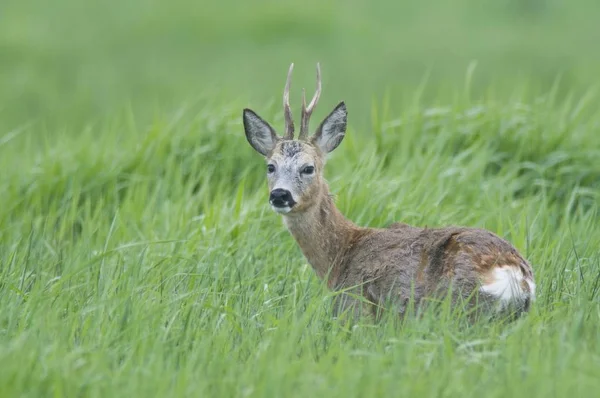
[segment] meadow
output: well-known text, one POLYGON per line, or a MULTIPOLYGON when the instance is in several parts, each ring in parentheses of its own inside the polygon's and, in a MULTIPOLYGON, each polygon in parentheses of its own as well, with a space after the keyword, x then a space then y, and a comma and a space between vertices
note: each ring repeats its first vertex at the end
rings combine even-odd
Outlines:
POLYGON ((600 4, 591 0, 564 2, 548 0, 376 2, 188 1, 2 1, 0 13, 0 397, 296 397, 318 396, 519 397, 589 397, 600 391, 600 257, 599 253, 600 145, 598 22, 600 4), (539 291, 531 313, 514 323, 486 322, 469 325, 462 313, 450 310, 417 318, 351 325, 331 318, 332 293, 317 278, 280 219, 268 206, 264 162, 246 142, 241 121, 242 108, 250 107, 282 129, 281 95, 289 62, 296 64, 291 101, 298 116, 302 86, 313 92, 315 62, 322 62, 324 88, 312 127, 342 98, 350 111, 347 137, 329 159, 325 173, 342 213, 360 225, 385 226, 397 221, 423 226, 464 225, 486 228, 510 240, 533 264, 539 291))

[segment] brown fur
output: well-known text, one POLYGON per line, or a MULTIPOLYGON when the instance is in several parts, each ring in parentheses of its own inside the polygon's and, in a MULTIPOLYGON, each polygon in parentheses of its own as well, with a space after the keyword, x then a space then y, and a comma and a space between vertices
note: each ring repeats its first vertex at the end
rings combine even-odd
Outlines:
POLYGON ((269 161, 269 188, 271 192, 288 192, 284 204, 275 206, 274 210, 282 213, 286 225, 319 278, 325 279, 329 288, 343 293, 336 296, 336 312, 348 310, 354 314, 366 313, 375 316, 385 304, 389 304, 400 314, 404 314, 411 299, 418 305, 430 298, 439 299, 451 292, 452 302, 483 303, 487 309, 503 301, 511 301, 518 313, 528 309, 530 301, 534 299, 534 278, 531 266, 510 243, 486 230, 465 227, 423 228, 397 223, 385 228, 361 228, 345 218, 335 206, 323 176, 326 154, 334 150, 345 136, 347 111, 343 101, 321 122, 312 138, 305 135, 310 115, 320 95, 320 69, 318 68, 318 90, 308 110, 303 108, 301 140, 293 140, 293 122, 289 108, 290 67, 284 95, 284 107, 286 119, 286 134, 284 139, 279 138, 272 127, 251 110, 244 110, 244 125, 247 139, 252 146, 269 161), (518 281, 518 292, 506 288, 508 279, 518 281), (314 172, 305 173, 307 165, 314 168, 314 172))
MULTIPOLYGON (((364 297, 372 304, 365 304, 345 293, 337 301, 337 312, 348 310, 374 315, 378 308, 386 301, 392 302, 399 314, 403 314, 411 296, 417 304, 427 297, 440 298, 453 286, 454 300, 463 299, 468 300, 480 285, 494 282, 493 270, 497 267, 508 266, 520 268, 525 276, 533 280, 533 274, 527 261, 506 241, 486 230, 460 227, 448 227, 436 229, 420 228, 398 223, 385 228, 366 228, 357 226, 345 218, 335 205, 326 182, 321 178, 299 202, 300 209, 284 216, 285 224, 295 239, 304 255, 319 277, 326 280, 328 287, 333 290, 346 290, 364 297)), ((479 302, 494 302, 493 297, 479 294, 479 302)), ((521 285, 526 292, 531 292, 528 285, 524 280, 521 285)), ((523 303, 519 311, 525 310, 529 303, 523 303)), ((282 156, 276 149, 273 156, 282 156)), ((319 168, 324 163, 319 160, 319 168)), ((312 157, 319 152, 313 151, 312 157)))
MULTIPOLYGON (((377 305, 389 300, 396 305, 396 311, 402 314, 411 295, 417 304, 426 297, 441 297, 452 285, 457 297, 466 299, 483 283, 493 283, 493 275, 489 272, 497 266, 510 266, 519 267, 532 277, 530 266, 508 242, 485 230, 454 227, 436 229, 420 228, 402 224, 396 224, 384 229, 358 227, 346 219, 335 206, 329 194, 322 194, 318 203, 302 214, 285 217, 285 222, 307 259, 321 279, 327 278, 327 284, 332 290, 354 289, 354 293, 364 296, 373 305, 367 310, 374 315, 377 305)), ((365 305, 346 295, 338 304, 337 310, 365 310, 365 305)), ((530 292, 528 284, 523 282, 525 292, 530 292)), ((483 297, 484 302, 493 298, 483 297)))

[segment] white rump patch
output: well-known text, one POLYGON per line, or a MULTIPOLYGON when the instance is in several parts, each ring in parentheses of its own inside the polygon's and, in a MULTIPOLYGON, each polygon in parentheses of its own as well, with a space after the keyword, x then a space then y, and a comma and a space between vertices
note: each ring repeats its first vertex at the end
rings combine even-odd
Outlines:
POLYGON ((528 299, 534 300, 535 294, 535 286, 534 282, 524 277, 524 276, 520 268, 511 266, 497 267, 492 272, 493 278, 493 282, 484 285, 479 289, 483 292, 498 298, 503 305, 513 301, 524 301, 528 299), (529 288, 529 292, 523 289, 522 284, 524 279, 529 288))

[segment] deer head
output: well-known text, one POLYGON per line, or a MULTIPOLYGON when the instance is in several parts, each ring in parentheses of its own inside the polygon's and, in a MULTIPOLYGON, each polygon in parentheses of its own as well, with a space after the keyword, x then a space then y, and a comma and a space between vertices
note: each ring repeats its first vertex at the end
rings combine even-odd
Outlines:
POLYGON ((283 96, 283 102, 285 122, 285 132, 282 137, 278 136, 272 126, 250 109, 243 109, 243 120, 246 137, 251 146, 267 160, 267 174, 270 193, 269 201, 273 210, 281 214, 289 214, 300 213, 312 207, 327 190, 323 175, 323 169, 327 154, 335 149, 341 142, 345 135, 347 120, 347 111, 344 102, 340 102, 326 118, 318 126, 313 135, 309 136, 309 123, 312 113, 318 102, 321 92, 321 76, 319 63, 317 66, 317 91, 307 106, 304 89, 303 91, 302 109, 300 131, 296 140, 294 137, 294 125, 289 100, 289 93, 293 68, 293 62, 289 69, 283 96))

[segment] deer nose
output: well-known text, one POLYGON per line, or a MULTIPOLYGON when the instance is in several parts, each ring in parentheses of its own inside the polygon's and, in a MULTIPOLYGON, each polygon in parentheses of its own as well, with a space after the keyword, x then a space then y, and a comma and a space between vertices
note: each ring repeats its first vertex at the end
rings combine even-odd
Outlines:
POLYGON ((295 203, 292 197, 291 192, 285 189, 278 188, 271 191, 270 196, 270 202, 273 206, 278 207, 292 207, 295 203))

